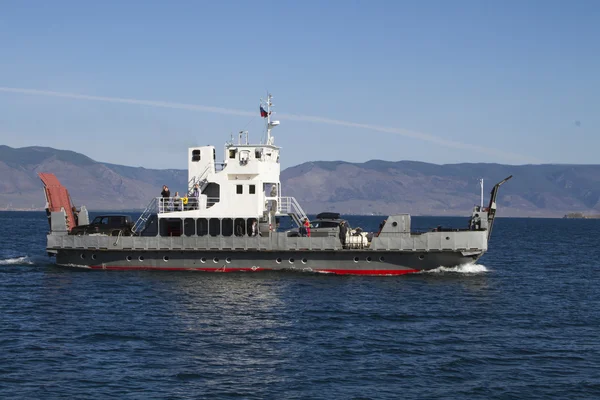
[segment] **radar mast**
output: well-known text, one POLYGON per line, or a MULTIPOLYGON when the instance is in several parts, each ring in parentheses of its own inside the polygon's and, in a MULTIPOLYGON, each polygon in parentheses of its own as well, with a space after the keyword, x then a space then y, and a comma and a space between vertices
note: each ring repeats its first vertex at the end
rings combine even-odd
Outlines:
POLYGON ((266 145, 274 145, 274 138, 271 134, 272 129, 280 124, 280 121, 271 119, 272 109, 273 105, 272 100, 273 96, 269 93, 268 93, 266 102, 261 99, 261 116, 266 117, 267 130, 267 134, 266 145))

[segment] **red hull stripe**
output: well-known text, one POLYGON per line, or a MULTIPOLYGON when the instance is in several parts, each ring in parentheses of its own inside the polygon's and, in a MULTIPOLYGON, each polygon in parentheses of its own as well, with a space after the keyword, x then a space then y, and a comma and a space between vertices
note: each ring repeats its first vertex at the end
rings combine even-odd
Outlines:
POLYGON ((264 270, 265 269, 257 267, 253 268, 233 268, 221 267, 217 268, 195 267, 191 268, 179 267, 163 267, 141 266, 106 266, 104 267, 96 265, 94 266, 90 266, 91 269, 118 270, 144 270, 177 271, 192 271, 215 272, 235 272, 239 271, 244 272, 252 272, 264 270))
MULTIPOLYGON (((222 267, 218 268, 202 267, 185 268, 183 267, 163 267, 141 266, 106 266, 104 267, 96 265, 89 267, 92 269, 119 270, 150 270, 173 271, 191 271, 214 272, 250 272, 267 271, 268 269, 258 267, 250 268, 234 268, 222 267)), ((315 269, 314 272, 327 273, 343 275, 400 275, 419 272, 421 271, 413 269, 393 270, 351 270, 315 269)), ((298 271, 302 271, 300 268, 298 271)))

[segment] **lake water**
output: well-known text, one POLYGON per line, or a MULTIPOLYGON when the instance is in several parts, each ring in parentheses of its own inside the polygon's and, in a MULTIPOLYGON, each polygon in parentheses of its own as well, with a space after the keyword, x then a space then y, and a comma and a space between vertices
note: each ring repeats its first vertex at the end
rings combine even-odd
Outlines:
MULTIPOLYGON (((397 277, 337 276, 306 273, 269 272, 224 274, 191 272, 97 271, 56 267, 45 254, 45 234, 48 227, 44 213, 0 212, 0 383, 0 398, 52 399, 57 398, 99 399, 118 398, 328 399, 332 398, 521 399, 600 399, 600 220, 524 219, 497 219, 489 251, 477 265, 397 277)), ((466 226, 467 218, 414 217, 413 227, 466 226)), ((375 231, 382 217, 352 217, 350 224, 375 231)))

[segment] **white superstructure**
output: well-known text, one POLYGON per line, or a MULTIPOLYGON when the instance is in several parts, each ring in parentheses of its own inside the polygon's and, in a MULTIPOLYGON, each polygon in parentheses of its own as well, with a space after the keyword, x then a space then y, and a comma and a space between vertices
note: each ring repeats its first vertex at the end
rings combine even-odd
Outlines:
POLYGON ((274 145, 274 139, 270 130, 279 125, 279 121, 272 120, 272 97, 269 93, 266 101, 261 101, 260 112, 266 123, 266 139, 264 143, 252 144, 248 142, 248 132, 240 132, 237 143, 229 142, 225 145, 222 162, 217 162, 217 153, 214 146, 192 147, 188 149, 188 183, 187 194, 179 198, 156 198, 148 207, 142 216, 144 224, 152 212, 156 212, 159 220, 166 219, 170 220, 179 219, 183 222, 187 219, 200 220, 219 220, 219 231, 246 232, 255 219, 263 232, 274 230, 275 216, 288 215, 298 224, 306 215, 293 197, 282 197, 280 178, 280 148, 274 145))

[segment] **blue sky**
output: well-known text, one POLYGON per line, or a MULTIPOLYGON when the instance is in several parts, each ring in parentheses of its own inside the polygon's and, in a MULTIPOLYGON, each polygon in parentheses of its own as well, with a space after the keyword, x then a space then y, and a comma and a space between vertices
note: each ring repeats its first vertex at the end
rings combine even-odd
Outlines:
POLYGON ((39 145, 79 151, 99 161, 152 168, 186 168, 187 146, 213 144, 220 149, 231 134, 247 128, 251 139, 260 139, 264 126, 258 112, 259 98, 272 91, 281 126, 274 131, 277 144, 283 147, 282 166, 287 167, 307 161, 327 160, 366 161, 371 159, 414 160, 438 163, 491 162, 517 164, 536 163, 597 163, 600 146, 600 2, 594 1, 333 1, 221 2, 83 1, 5 1, 0 3, 0 143, 15 147, 39 145), (58 96, 65 93, 103 98, 97 99, 58 96), (226 115, 204 107, 218 107, 232 111, 226 115), (203 106, 181 108, 177 104, 203 106), (117 98, 142 101, 119 102, 117 98))

